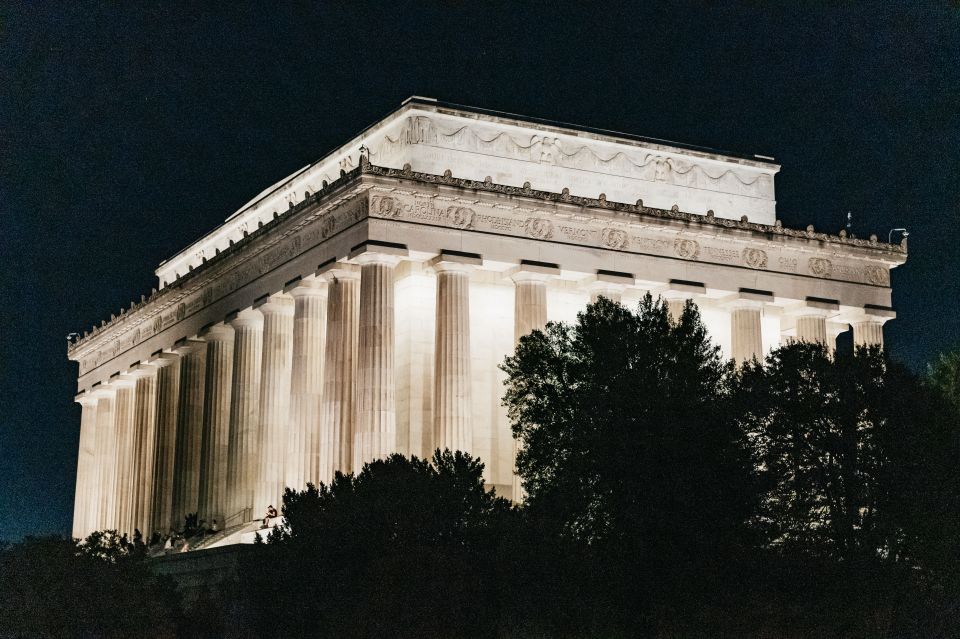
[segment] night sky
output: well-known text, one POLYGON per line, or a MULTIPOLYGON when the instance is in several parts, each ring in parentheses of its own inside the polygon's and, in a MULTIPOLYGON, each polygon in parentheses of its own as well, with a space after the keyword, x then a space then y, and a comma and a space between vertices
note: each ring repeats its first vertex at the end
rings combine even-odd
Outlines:
POLYGON ((755 2, 720 8, 717 3, 662 4, 641 8, 601 4, 387 3, 375 8, 349 2, 319 6, 298 2, 274 9, 248 4, 223 13, 169 3, 62 4, 13 2, 0 9, 0 469, 0 539, 15 540, 26 534, 70 532, 80 412, 73 402, 77 367, 66 359, 66 334, 90 327, 155 286, 154 267, 211 229, 259 191, 338 146, 415 94, 457 103, 775 158, 783 166, 775 181, 779 216, 786 226, 839 232, 851 210, 854 233, 862 237, 905 225, 911 232, 908 263, 892 272, 897 319, 884 327, 889 350, 920 371, 938 353, 960 343, 960 214, 960 10, 947 1, 897 10, 881 5, 832 9, 777 8, 755 2))

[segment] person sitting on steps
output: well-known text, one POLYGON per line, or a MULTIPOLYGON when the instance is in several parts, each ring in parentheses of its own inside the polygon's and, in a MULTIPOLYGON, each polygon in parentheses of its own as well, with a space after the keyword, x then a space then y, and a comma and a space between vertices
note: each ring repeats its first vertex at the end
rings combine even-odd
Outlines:
POLYGON ((261 528, 267 528, 269 525, 269 520, 277 517, 278 513, 273 505, 269 505, 266 512, 266 515, 263 519, 261 528))

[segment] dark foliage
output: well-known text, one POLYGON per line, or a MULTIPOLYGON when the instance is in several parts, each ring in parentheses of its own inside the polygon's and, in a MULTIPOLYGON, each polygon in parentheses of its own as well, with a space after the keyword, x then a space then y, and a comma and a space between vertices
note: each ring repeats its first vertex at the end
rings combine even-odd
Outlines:
POLYGON ((505 400, 515 433, 524 445, 517 458, 530 509, 539 517, 555 520, 562 534, 613 553, 619 566, 630 560, 651 569, 675 573, 677 566, 706 557, 724 557, 746 534, 743 525, 752 509, 749 465, 738 444, 739 432, 729 414, 731 366, 720 358, 718 348, 710 343, 696 307, 689 304, 677 323, 670 322, 665 303, 646 296, 636 313, 603 298, 580 314, 574 326, 554 323, 521 339, 515 355, 503 364, 508 376, 505 400))
POLYGON ((82 544, 56 539, 31 540, 0 550, 0 636, 285 637, 954 637, 960 635, 960 415, 957 355, 944 356, 922 380, 877 350, 830 354, 816 344, 792 343, 738 369, 721 359, 691 303, 674 323, 663 304, 647 296, 634 312, 602 298, 579 315, 575 325, 553 324, 524 338, 503 366, 508 376, 505 402, 522 447, 517 464, 529 497, 523 506, 514 506, 485 488, 482 463, 461 452, 437 451, 430 461, 396 455, 368 464, 356 475, 337 474, 332 483, 284 493, 284 525, 242 556, 236 582, 189 592, 189 604, 169 582, 150 576, 143 543, 129 543, 111 531, 94 533, 82 544))
POLYGON ((85 546, 79 546, 72 540, 57 538, 29 538, 21 543, 7 547, 0 552, 0 574, 4 583, 0 590, 0 637, 177 637, 182 603, 171 581, 153 577, 138 554, 121 547, 115 534, 108 532, 92 534, 85 546))
POLYGON ((396 455, 367 464, 357 476, 338 474, 330 486, 309 487, 305 492, 285 492, 283 510, 288 529, 272 535, 243 572, 251 576, 244 586, 251 596, 244 606, 254 627, 265 630, 278 624, 285 636, 392 637, 506 636, 531 624, 560 632, 582 584, 575 561, 565 562, 558 548, 530 533, 518 511, 484 487, 481 464, 466 454, 436 451, 432 462, 396 455), (535 612, 547 606, 561 615, 551 620, 535 612))

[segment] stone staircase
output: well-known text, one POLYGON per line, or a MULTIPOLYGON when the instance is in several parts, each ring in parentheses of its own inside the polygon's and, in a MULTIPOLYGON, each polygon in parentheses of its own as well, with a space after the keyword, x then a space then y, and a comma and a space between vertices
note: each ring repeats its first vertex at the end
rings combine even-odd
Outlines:
POLYGON ((228 528, 221 530, 214 534, 201 537, 194 537, 189 539, 190 546, 190 550, 197 550, 214 546, 219 542, 250 525, 248 524, 239 524, 228 528))
POLYGON ((258 533, 265 542, 270 532, 275 528, 284 524, 284 520, 281 516, 272 520, 267 528, 262 528, 262 521, 258 519, 248 523, 237 526, 204 540, 201 546, 191 546, 191 550, 202 548, 222 547, 237 544, 253 544, 258 533))

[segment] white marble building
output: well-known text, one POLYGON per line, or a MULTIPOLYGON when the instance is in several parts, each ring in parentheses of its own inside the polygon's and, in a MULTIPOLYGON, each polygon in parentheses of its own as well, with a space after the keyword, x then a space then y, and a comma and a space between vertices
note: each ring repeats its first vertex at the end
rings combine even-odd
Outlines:
POLYGON ((503 496, 519 496, 513 473, 514 444, 501 400, 503 376, 497 367, 520 336, 550 320, 568 320, 599 294, 633 305, 647 291, 667 297, 674 311, 687 297, 696 300, 712 336, 727 355, 743 361, 793 337, 832 344, 839 333, 852 329, 856 343, 882 343, 882 324, 891 318, 890 270, 906 260, 906 246, 783 227, 776 217, 773 181, 779 166, 765 156, 740 157, 619 134, 562 126, 413 98, 333 153, 265 190, 214 230, 158 267, 159 289, 69 345, 69 358, 79 363, 77 402, 82 405, 74 536, 105 528, 164 532, 181 524, 187 512, 229 528, 262 515, 268 503, 277 505, 284 486, 303 487, 392 452, 428 456, 437 446, 467 450, 486 463, 486 478, 503 496))

